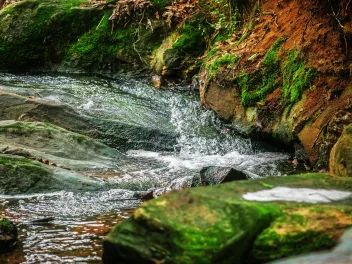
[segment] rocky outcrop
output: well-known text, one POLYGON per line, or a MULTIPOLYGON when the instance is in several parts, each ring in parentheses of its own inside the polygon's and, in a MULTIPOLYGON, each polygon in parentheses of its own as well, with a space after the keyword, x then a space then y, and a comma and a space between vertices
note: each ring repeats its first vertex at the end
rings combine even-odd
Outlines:
POLYGON ((347 11, 337 15, 340 26, 336 20, 330 20, 328 15, 331 10, 346 9, 346 1, 329 2, 319 1, 318 8, 312 1, 284 2, 262 1, 260 6, 253 4, 253 11, 247 18, 249 22, 244 24, 242 31, 226 40, 215 44, 205 60, 200 76, 200 93, 203 104, 215 111, 241 133, 254 137, 271 138, 290 146, 301 143, 307 156, 302 159, 308 159, 315 169, 327 169, 331 149, 338 139, 344 126, 352 122, 350 99, 352 95, 350 64, 350 33, 342 32, 341 28, 342 24, 351 25, 350 17, 347 11))
POLYGON ((157 262, 180 263, 238 263, 266 261, 310 251, 331 247, 336 244, 344 229, 352 224, 350 210, 345 210, 350 200, 346 199, 352 192, 350 178, 335 178, 325 174, 308 174, 244 181, 239 181, 208 187, 189 189, 181 191, 168 193, 158 198, 143 204, 131 217, 115 227, 105 239, 103 259, 104 263, 153 263, 157 262), (347 196, 342 196, 334 201, 334 205, 322 204, 313 205, 308 203, 277 201, 268 202, 246 201, 246 194, 280 186, 290 188, 310 188, 331 190, 342 190, 347 196))
POLYGON ((346 177, 352 177, 352 125, 348 125, 344 130, 341 136, 337 142, 334 146, 331 152, 330 161, 330 173, 337 176, 346 177))
POLYGON ((83 34, 92 27, 98 23, 101 18, 101 12, 93 8, 79 8, 78 6, 86 1, 52 1, 42 0, 38 1, 34 0, 26 0, 9 6, 0 11, 0 69, 8 71, 11 70, 43 70, 47 69, 56 70, 65 55, 65 51, 83 34))
POLYGON ((0 253, 2 253, 6 252, 12 248, 15 244, 17 240, 17 229, 15 225, 10 221, 6 218, 1 215, 0 216, 0 253))

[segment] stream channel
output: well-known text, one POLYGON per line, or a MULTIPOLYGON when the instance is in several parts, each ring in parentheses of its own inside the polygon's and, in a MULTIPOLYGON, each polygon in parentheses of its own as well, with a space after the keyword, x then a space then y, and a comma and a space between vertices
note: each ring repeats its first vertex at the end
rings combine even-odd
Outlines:
POLYGON ((119 152, 118 158, 100 158, 81 161, 72 154, 70 158, 51 155, 51 159, 61 163, 81 174, 98 180, 103 184, 109 185, 108 189, 86 192, 64 191, 25 195, 0 195, 0 211, 19 226, 19 245, 15 251, 0 257, 0 263, 100 263, 101 259, 103 238, 114 225, 125 218, 142 203, 137 194, 155 187, 161 192, 184 188, 191 185, 192 179, 204 166, 230 166, 245 172, 251 178, 266 177, 276 175, 285 175, 299 172, 288 161, 290 154, 263 143, 241 137, 220 121, 214 112, 205 109, 200 105, 198 93, 185 86, 180 86, 165 90, 156 90, 149 85, 146 79, 133 79, 129 78, 111 79, 88 76, 54 75, 16 75, 1 73, 0 78, 0 89, 23 96, 42 97, 41 99, 68 104, 83 116, 93 118, 104 133, 97 139, 119 152), (54 221, 46 224, 36 225, 29 224, 28 220, 54 216, 54 221), (120 132, 116 127, 122 128, 120 132))

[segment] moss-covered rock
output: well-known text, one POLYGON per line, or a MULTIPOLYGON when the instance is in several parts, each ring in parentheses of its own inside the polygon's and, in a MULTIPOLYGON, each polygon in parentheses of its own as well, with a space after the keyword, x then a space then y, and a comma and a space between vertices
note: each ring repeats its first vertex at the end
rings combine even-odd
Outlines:
POLYGON ((158 261, 164 261, 168 263, 242 263, 252 240, 279 212, 276 205, 264 205, 225 201, 220 198, 208 197, 189 191, 178 193, 174 193, 153 201, 135 211, 134 215, 112 231, 104 243, 104 263, 154 263, 158 261))
POLYGON ((147 28, 132 22, 127 25, 114 24, 109 20, 112 10, 107 10, 100 14, 101 20, 94 27, 84 34, 74 43, 70 46, 60 67, 60 71, 74 71, 112 73, 123 73, 136 74, 144 70, 149 69, 150 57, 154 50, 159 47, 164 37, 164 30, 160 21, 156 20, 149 20, 151 24, 151 28, 147 28))
MULTIPOLYGON (((42 71, 83 72, 112 74, 123 73, 136 74, 149 68, 150 55, 161 43, 164 37, 164 28, 159 20, 148 19, 151 24, 148 29, 137 21, 131 21, 126 24, 118 25, 108 20, 112 13, 112 9, 101 10, 97 8, 89 7, 89 0, 62 0, 58 1, 44 0, 25 0, 9 6, 0 12, 0 70, 22 71, 26 70, 37 71, 42 71)), ((167 3, 164 1, 156 1, 157 8, 161 8, 167 3)))
POLYGON ((301 256, 285 259, 281 259, 274 262, 269 262, 272 264, 312 264, 333 263, 331 264, 340 263, 351 263, 352 241, 352 229, 348 229, 343 235, 340 240, 338 245, 330 251, 319 252, 315 252, 310 254, 305 254, 301 256))
POLYGON ((50 192, 63 190, 80 191, 89 191, 100 190, 104 188, 100 182, 93 180, 70 171, 48 166, 34 160, 20 156, 0 154, 0 194, 12 195, 15 194, 25 194, 50 192))
POLYGON ((344 130, 340 138, 332 149, 330 157, 330 172, 335 175, 345 177, 352 177, 352 125, 348 125, 344 130))
POLYGON ((101 168, 107 168, 114 167, 116 162, 121 155, 118 151, 109 147, 86 136, 71 132, 51 124, 38 122, 26 122, 7 120, 5 121, 0 121, 0 153, 17 154, 18 156, 22 150, 23 155, 47 159, 51 163, 55 161, 56 165, 78 170, 85 170, 101 168))
POLYGON ((345 229, 352 225, 352 210, 351 206, 313 206, 311 207, 291 208, 286 210, 284 215, 278 218, 272 223, 270 227, 263 231, 257 238, 254 243, 253 250, 253 255, 257 262, 266 262, 281 258, 319 250, 331 248, 336 245, 341 235, 345 229))
POLYGON ((0 253, 3 253, 7 251, 16 243, 17 237, 17 229, 15 225, 10 221, 6 218, 1 215, 0 216, 0 253))
POLYGON ((173 32, 167 37, 153 54, 153 59, 151 62, 152 69, 157 73, 167 78, 178 78, 189 79, 199 72, 200 64, 199 57, 203 55, 206 49, 207 42, 206 41, 213 30, 201 14, 197 14, 186 20, 183 25, 173 32))
POLYGON ((255 256, 257 261, 261 261, 259 256, 269 256, 279 257, 293 255, 302 252, 301 247, 311 250, 320 249, 333 246, 344 228, 351 224, 351 207, 343 204, 352 202, 350 200, 337 202, 338 206, 321 205, 313 206, 307 203, 285 202, 250 202, 243 199, 244 194, 278 186, 320 188, 352 191, 352 180, 348 178, 335 178, 325 174, 307 174, 283 177, 276 177, 247 181, 240 181, 214 186, 190 189, 177 192, 172 192, 144 204, 134 212, 133 216, 114 228, 104 241, 104 252, 103 259, 105 263, 154 263, 160 261, 164 261, 168 263, 244 263, 255 256), (271 228, 280 228, 289 232, 293 230, 297 233, 289 234, 283 233, 281 237, 274 236, 276 244, 285 240, 285 246, 267 247, 272 239, 271 228), (325 240, 318 241, 309 236, 316 234, 325 240), (296 251, 294 246, 299 243, 300 247, 296 251), (248 251, 255 246, 251 256, 248 251), (314 227, 319 224, 319 229, 314 227))
POLYGON ((27 70, 56 69, 65 55, 65 52, 71 44, 77 41, 77 38, 83 34, 99 21, 101 12, 97 9, 91 8, 80 8, 80 4, 89 3, 85 0, 64 0, 60 1, 42 0, 25 0, 7 7, 0 12, 0 69, 5 70, 27 70))

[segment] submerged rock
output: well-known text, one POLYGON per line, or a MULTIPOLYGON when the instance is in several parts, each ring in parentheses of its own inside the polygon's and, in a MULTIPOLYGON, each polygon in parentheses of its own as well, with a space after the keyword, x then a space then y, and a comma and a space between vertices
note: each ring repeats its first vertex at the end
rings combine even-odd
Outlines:
POLYGON ((199 176, 195 176, 192 181, 192 185, 193 187, 198 186, 205 186, 219 184, 227 182, 235 181, 240 180, 245 180, 248 178, 246 174, 233 168, 229 167, 228 167, 209 166, 202 169, 199 176))
POLYGON ((0 154, 0 194, 9 195, 20 194, 44 193, 63 190, 70 191, 90 191, 101 190, 105 188, 101 182, 83 176, 73 172, 49 166, 34 160, 18 156, 0 154))
POLYGON ((352 224, 351 212, 349 204, 352 200, 334 201, 334 206, 318 204, 314 206, 304 203, 275 201, 265 202, 246 201, 241 197, 246 193, 259 191, 275 187, 316 188, 329 190, 352 191, 352 179, 346 178, 335 178, 325 174, 307 174, 282 177, 276 177, 246 181, 239 181, 208 187, 190 189, 169 193, 143 204, 131 217, 115 227, 105 239, 103 258, 104 263, 153 263, 157 262, 178 263, 243 263, 250 261, 262 262, 318 249, 329 248, 336 244, 343 230, 352 224))
POLYGON ((352 125, 348 125, 344 130, 340 138, 332 149, 330 157, 330 172, 337 176, 348 177, 352 177, 352 125))
POLYGON ((4 218, 1 214, 0 216, 0 253, 3 253, 11 249, 15 244, 17 240, 17 229, 15 225, 10 221, 6 218, 4 218))

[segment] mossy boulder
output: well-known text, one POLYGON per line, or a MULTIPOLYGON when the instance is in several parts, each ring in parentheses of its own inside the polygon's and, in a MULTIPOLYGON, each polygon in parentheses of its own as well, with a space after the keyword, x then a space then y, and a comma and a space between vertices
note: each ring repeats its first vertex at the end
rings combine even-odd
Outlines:
POLYGON ((344 130, 340 138, 335 145, 332 150, 330 156, 330 172, 336 176, 347 177, 352 177, 352 125, 348 125, 344 130))
POLYGON ((135 22, 131 22, 126 25, 112 23, 109 19, 113 10, 106 10, 100 14, 101 20, 87 32, 78 38, 77 42, 73 43, 67 51, 59 69, 61 71, 73 71, 103 73, 112 74, 110 73, 129 74, 137 74, 149 69, 151 55, 155 49, 159 47, 164 37, 164 29, 160 21, 156 20, 149 20, 151 27, 147 28, 135 22))
POLYGON ((206 49, 206 41, 212 31, 211 27, 201 14, 197 14, 186 20, 182 26, 178 28, 167 37, 153 54, 154 58, 151 62, 152 68, 155 72, 169 79, 178 78, 189 79, 199 71, 200 65, 199 57, 203 55, 206 49))
POLYGON ((87 31, 99 21, 101 11, 93 8, 84 8, 78 7, 82 4, 88 4, 87 0, 64 0, 60 1, 42 0, 25 0, 18 3, 11 5, 0 11, 0 69, 5 70, 25 70, 56 69, 65 55, 65 51, 83 34, 87 31))
POLYGON ((271 256, 280 257, 298 254, 302 252, 301 248, 312 250, 326 248, 335 245, 344 228, 348 227, 351 223, 351 214, 350 199, 334 202, 335 206, 318 204, 313 206, 309 203, 280 201, 264 202, 248 201, 244 199, 244 194, 281 186, 289 187, 352 191, 352 180, 348 178, 334 178, 326 174, 306 174, 245 181, 239 181, 208 187, 203 187, 168 193, 156 199, 143 204, 132 216, 113 229, 104 242, 104 250, 103 259, 104 263, 153 263, 157 262, 178 263, 244 263, 248 261, 261 261, 260 256, 271 256), (301 235, 288 240, 290 234, 282 235, 285 240, 285 246, 269 247, 272 242, 271 231, 273 227, 289 231, 294 230, 301 235), (308 236, 318 234, 323 240, 319 242, 308 236), (299 242, 300 247, 294 250, 299 242))
POLYGON ((100 190, 104 188, 101 182, 93 180, 70 171, 48 166, 34 160, 20 156, 12 155, 0 154, 0 194, 10 195, 17 194, 21 194, 42 193, 65 190, 69 191, 89 191, 100 190))
POLYGON ((158 261, 164 261, 168 263, 242 263, 246 252, 255 236, 270 223, 279 212, 278 207, 274 205, 264 205, 222 200, 221 198, 211 197, 190 191, 186 191, 178 193, 171 193, 160 199, 153 200, 135 211, 132 217, 117 227, 109 234, 104 243, 104 254, 103 259, 104 263, 154 263, 158 261))
POLYGON ((9 250, 16 243, 17 239, 17 229, 15 225, 9 220, 1 215, 0 216, 0 253, 3 253, 9 250))
POLYGON ((88 0, 62 0, 58 1, 46 0, 25 0, 2 9, 0 13, 0 69, 7 71, 44 71, 81 72, 112 74, 124 73, 137 74, 149 68, 150 55, 161 43, 164 37, 164 28, 159 20, 148 20, 152 25, 148 28, 140 25, 137 20, 123 25, 117 25, 109 20, 113 10, 109 8, 105 10, 90 7, 88 0))

